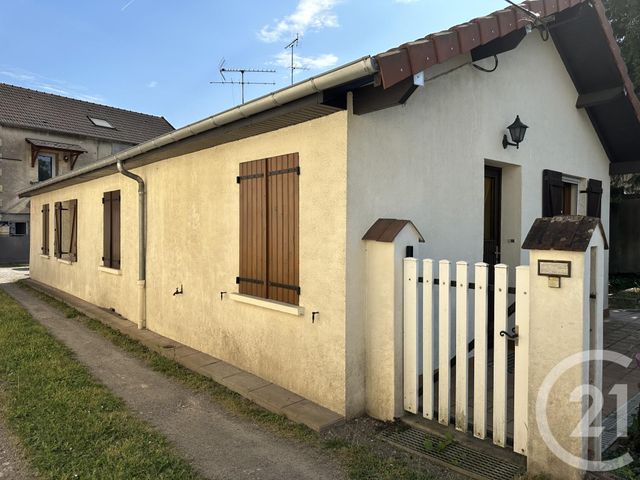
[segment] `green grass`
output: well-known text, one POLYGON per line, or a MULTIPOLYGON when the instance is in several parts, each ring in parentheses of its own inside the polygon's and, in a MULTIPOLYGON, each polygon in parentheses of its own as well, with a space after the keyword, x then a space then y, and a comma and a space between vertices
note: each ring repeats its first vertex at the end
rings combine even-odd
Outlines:
POLYGON ((176 362, 149 349, 137 341, 102 323, 86 316, 64 303, 50 296, 36 290, 21 282, 20 287, 28 290, 37 297, 62 311, 67 318, 73 318, 87 327, 103 335, 115 345, 144 362, 152 369, 174 379, 196 392, 206 393, 212 400, 232 414, 247 418, 278 435, 302 441, 308 444, 325 450, 336 456, 344 466, 351 480, 393 480, 397 479, 418 480, 430 480, 434 478, 425 472, 414 468, 401 457, 380 455, 367 445, 337 437, 323 437, 305 426, 291 422, 286 417, 270 412, 210 379, 185 368, 176 362))
POLYGON ((190 465, 179 457, 165 438, 129 412, 123 402, 94 380, 88 370, 74 358, 72 352, 58 342, 22 308, 6 294, 0 290, 0 408, 10 427, 18 436, 30 463, 44 479, 201 479, 190 465))

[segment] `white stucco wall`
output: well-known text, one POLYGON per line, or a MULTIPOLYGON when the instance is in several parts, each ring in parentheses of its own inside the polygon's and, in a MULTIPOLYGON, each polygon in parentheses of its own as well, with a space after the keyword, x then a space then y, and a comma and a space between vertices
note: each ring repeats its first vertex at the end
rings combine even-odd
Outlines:
MULTIPOLYGON (((361 238, 375 220, 382 217, 412 220, 425 238, 424 255, 435 259, 464 260, 471 263, 483 260, 484 165, 503 166, 502 261, 512 265, 528 263, 528 255, 519 248, 534 219, 542 215, 542 171, 547 168, 582 178, 603 180, 603 223, 607 232, 609 223, 609 162, 585 111, 575 109, 577 92, 552 42, 543 42, 536 33, 528 36, 516 50, 500 55, 500 65, 495 73, 484 73, 461 61, 462 56, 449 63, 449 67, 463 66, 429 81, 414 93, 405 105, 360 116, 349 115, 348 185, 347 304, 350 372, 354 373, 348 386, 353 391, 363 390, 365 347, 356 333, 364 328, 365 299, 361 286, 365 278, 365 245, 361 238), (518 114, 530 128, 520 149, 501 147, 502 136, 518 114)), ((488 59, 482 64, 491 68, 494 60, 488 59)))

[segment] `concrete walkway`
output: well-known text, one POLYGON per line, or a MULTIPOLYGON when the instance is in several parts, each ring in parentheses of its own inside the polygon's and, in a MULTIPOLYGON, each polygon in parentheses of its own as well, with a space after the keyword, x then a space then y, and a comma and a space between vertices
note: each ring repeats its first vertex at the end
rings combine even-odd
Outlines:
POLYGON ((68 346, 99 381, 124 400, 130 409, 167 437, 196 469, 209 479, 249 478, 256 479, 335 479, 344 478, 345 474, 333 458, 319 450, 269 433, 248 421, 234 416, 209 400, 206 396, 197 394, 149 368, 138 360, 128 355, 99 334, 86 328, 74 320, 68 319, 56 309, 14 284, 5 284, 0 287, 20 303, 61 342, 68 346))

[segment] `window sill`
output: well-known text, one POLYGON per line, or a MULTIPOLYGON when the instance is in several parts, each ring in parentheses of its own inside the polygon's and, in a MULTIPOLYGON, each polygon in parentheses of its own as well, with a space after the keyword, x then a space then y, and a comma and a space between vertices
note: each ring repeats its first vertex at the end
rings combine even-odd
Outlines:
POLYGON ((66 259, 58 258, 57 257, 57 261, 60 263, 68 265, 72 265, 74 263, 71 261, 66 259))
POLYGON ((40 254, 40 257, 44 259, 50 259, 50 255, 42 254, 40 254))
POLYGON ((98 266, 98 270, 105 273, 118 276, 122 275, 121 270, 119 269, 115 269, 107 267, 102 266, 98 266))
POLYGON ((277 311, 297 316, 301 316, 304 315, 304 307, 297 306, 276 301, 242 294, 236 293, 230 293, 229 298, 234 301, 277 311))

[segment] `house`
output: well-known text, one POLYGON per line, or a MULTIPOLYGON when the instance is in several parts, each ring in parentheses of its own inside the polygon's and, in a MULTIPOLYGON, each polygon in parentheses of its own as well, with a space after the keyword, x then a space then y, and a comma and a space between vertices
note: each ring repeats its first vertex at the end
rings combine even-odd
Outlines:
POLYGON ((0 264, 27 263, 29 256, 29 199, 18 199, 17 192, 29 186, 81 168, 113 154, 171 131, 173 127, 163 118, 87 102, 6 84, 0 82, 0 264))
POLYGON ((632 171, 640 166, 634 153, 640 150, 640 108, 600 1, 533 1, 523 4, 528 12, 512 7, 346 65, 236 107, 71 172, 24 189, 19 197, 32 200, 31 274, 34 279, 116 312, 144 327, 238 366, 349 418, 374 411, 376 390, 366 379, 375 352, 367 341, 367 313, 372 307, 368 289, 367 244, 413 238, 416 249, 432 258, 518 265, 529 260, 521 245, 536 217, 573 213, 600 217, 606 234, 609 223, 609 172, 632 171))

